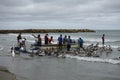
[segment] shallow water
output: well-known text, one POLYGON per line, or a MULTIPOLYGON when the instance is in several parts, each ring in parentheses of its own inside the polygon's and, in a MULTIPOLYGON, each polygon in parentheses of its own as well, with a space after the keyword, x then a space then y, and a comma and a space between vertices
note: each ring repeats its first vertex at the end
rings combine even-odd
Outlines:
MULTIPOLYGON (((58 58, 50 56, 46 56, 42 57, 37 56, 31 57, 27 54, 23 54, 17 55, 13 58, 11 55, 10 50, 11 46, 14 46, 16 43, 16 38, 17 34, 0 34, 0 65, 7 67, 10 71, 16 75, 18 80, 120 80, 120 75, 119 77, 120 71, 120 64, 119 60, 115 61, 113 59, 113 61, 111 60, 112 58, 120 56, 120 53, 115 47, 119 47, 120 43, 119 42, 120 38, 119 35, 116 34, 120 32, 102 31, 100 31, 96 33, 65 33, 62 35, 71 35, 71 37, 76 39, 80 36, 82 36, 86 42, 85 44, 97 43, 95 42, 99 41, 100 43, 100 38, 103 32, 104 33, 106 34, 106 40, 109 41, 105 44, 111 44, 109 45, 115 46, 113 51, 113 52, 109 54, 105 54, 107 53, 101 55, 100 58, 90 58, 74 56, 66 56, 68 57, 64 59, 62 58, 58 58), (97 39, 97 40, 94 39, 98 38, 97 39), (117 41, 117 42, 114 41, 118 40, 117 41)), ((27 38, 27 39, 29 41, 26 42, 27 46, 34 42, 28 42, 30 41, 34 41, 34 38, 29 34, 23 34, 23 36, 27 38)), ((49 33, 49 37, 50 35, 54 35, 54 37, 57 41, 57 37, 60 35, 57 33, 49 33)), ((42 38, 44 37, 44 34, 41 34, 42 38)), ((26 48, 28 49, 29 47, 28 47, 26 48)))
POLYGON ((64 59, 57 58, 45 56, 46 57, 35 57, 30 59, 26 59, 20 56, 15 57, 17 58, 12 59, 12 57, 6 56, 2 57, 0 57, 0 64, 7 67, 11 72, 16 74, 18 78, 18 79, 27 80, 80 80, 78 79, 87 80, 105 80, 119 80, 120 78, 119 73, 120 75, 120 65, 116 64, 117 65, 107 63, 91 62, 82 61, 75 59, 68 58, 64 59))

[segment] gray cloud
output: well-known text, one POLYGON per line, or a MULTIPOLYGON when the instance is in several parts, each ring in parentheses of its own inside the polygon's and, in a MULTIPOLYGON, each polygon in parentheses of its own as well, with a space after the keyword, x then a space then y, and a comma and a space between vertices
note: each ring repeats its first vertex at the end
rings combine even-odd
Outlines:
MULTIPOLYGON (((29 25, 29 26, 31 26, 26 28, 31 28, 35 26, 44 26, 43 28, 46 26, 54 26, 51 28, 55 28, 57 26, 64 26, 60 28, 68 28, 68 26, 73 26, 76 28, 82 27, 80 26, 86 26, 82 28, 93 28, 98 29, 100 28, 96 26, 103 26, 102 29, 106 28, 110 29, 110 27, 115 26, 120 29, 118 26, 120 26, 119 22, 120 20, 120 0, 0 0, 0 29, 1 29, 5 28, 1 26, 4 26, 10 28, 9 25, 14 26, 15 27, 23 26, 23 28, 29 25), (8 25, 5 24, 10 24, 8 25), (96 27, 91 27, 94 26, 96 27)), ((38 28, 40 27, 35 27, 38 28)))
POLYGON ((11 7, 16 7, 25 6, 31 4, 33 2, 30 0, 0 0, 0 5, 11 7))

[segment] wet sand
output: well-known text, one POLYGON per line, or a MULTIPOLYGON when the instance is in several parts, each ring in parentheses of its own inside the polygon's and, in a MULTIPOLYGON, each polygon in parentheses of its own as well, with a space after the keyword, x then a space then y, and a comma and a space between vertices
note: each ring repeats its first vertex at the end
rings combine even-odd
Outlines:
POLYGON ((0 66, 0 80, 16 80, 16 76, 10 72, 4 67, 0 66))

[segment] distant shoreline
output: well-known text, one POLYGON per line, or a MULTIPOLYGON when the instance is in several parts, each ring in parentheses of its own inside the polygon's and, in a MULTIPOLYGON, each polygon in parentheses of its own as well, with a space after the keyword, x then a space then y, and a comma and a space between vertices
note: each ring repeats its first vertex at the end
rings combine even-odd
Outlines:
POLYGON ((22 30, 0 30, 0 34, 14 33, 72 33, 85 32, 97 32, 95 30, 85 29, 24 29, 22 30))

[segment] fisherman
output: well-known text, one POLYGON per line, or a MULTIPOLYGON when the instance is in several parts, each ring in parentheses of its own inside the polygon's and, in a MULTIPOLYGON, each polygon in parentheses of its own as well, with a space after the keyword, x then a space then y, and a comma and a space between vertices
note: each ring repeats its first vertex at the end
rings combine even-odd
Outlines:
POLYGON ((39 33, 38 36, 35 36, 34 34, 31 35, 35 38, 37 38, 37 46, 41 46, 42 42, 42 40, 39 33))
POLYGON ((103 34, 102 39, 102 44, 104 48, 105 40, 105 34, 103 34))
POLYGON ((48 44, 49 42, 48 34, 46 34, 44 38, 45 44, 48 44))
POLYGON ((58 41, 59 49, 62 49, 62 43, 63 39, 62 41, 62 36, 61 34, 58 38, 58 41))
POLYGON ((18 46, 21 48, 22 42, 21 43, 22 39, 21 34, 20 32, 19 35, 17 37, 18 46))
POLYGON ((63 39, 63 44, 66 44, 67 42, 67 35, 65 35, 65 37, 63 39))
POLYGON ((82 38, 79 38, 78 41, 79 47, 82 48, 83 48, 83 44, 84 42, 82 38))
POLYGON ((54 41, 53 40, 53 36, 51 36, 49 40, 49 42, 51 45, 54 41))
POLYGON ((68 36, 67 43, 67 51, 70 51, 72 41, 70 37, 71 36, 68 36))

